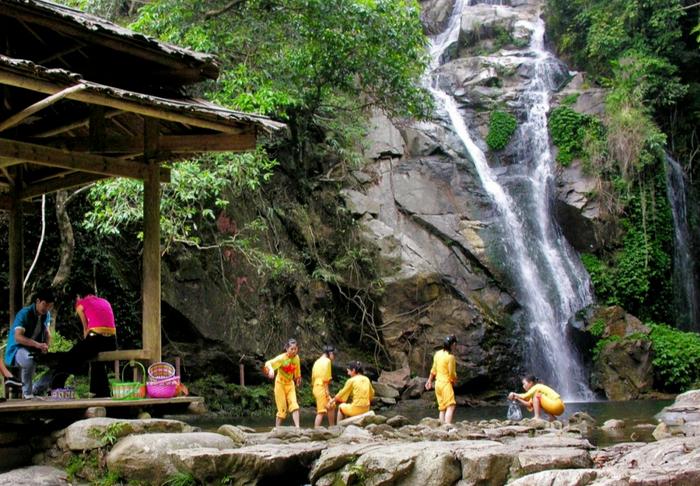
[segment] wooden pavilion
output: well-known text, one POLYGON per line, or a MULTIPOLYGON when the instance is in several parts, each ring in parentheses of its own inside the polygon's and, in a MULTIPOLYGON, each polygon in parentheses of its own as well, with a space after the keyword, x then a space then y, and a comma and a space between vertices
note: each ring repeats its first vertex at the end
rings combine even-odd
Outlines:
POLYGON ((284 125, 264 117, 230 110, 186 95, 185 88, 195 83, 218 78, 219 67, 214 57, 163 43, 88 14, 41 0, 0 0, 0 209, 9 212, 9 309, 11 317, 23 306, 23 215, 26 202, 41 195, 111 177, 126 177, 144 180, 144 216, 142 349, 102 353, 101 359, 134 359, 158 362, 161 358, 160 182, 169 182, 170 172, 160 163, 196 153, 216 151, 245 151, 254 149, 258 135, 284 130, 284 125))

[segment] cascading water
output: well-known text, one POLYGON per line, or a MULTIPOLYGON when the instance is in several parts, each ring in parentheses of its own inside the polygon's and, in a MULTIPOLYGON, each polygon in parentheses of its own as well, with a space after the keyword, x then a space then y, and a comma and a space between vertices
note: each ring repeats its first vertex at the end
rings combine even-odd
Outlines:
POLYGON ((691 250, 691 236, 689 230, 687 193, 685 177, 682 167, 672 157, 666 156, 667 193, 672 212, 674 224, 674 257, 673 278, 675 303, 678 310, 677 326, 685 330, 700 331, 700 294, 698 290, 698 276, 691 250))
MULTIPOLYGON (((472 139, 465 121, 453 97, 437 88, 437 79, 430 79, 430 89, 439 105, 444 108, 455 131, 472 159, 483 187, 493 201, 499 217, 504 248, 518 297, 526 310, 528 322, 528 353, 532 369, 567 399, 592 399, 593 395, 588 387, 584 369, 566 336, 566 327, 569 317, 592 301, 588 276, 551 218, 552 159, 549 149, 546 116, 551 85, 552 66, 557 65, 556 60, 543 49, 544 23, 538 19, 529 50, 535 74, 521 101, 529 114, 527 121, 519 130, 521 162, 525 170, 518 183, 524 186, 515 199, 500 183, 488 164, 484 153, 472 139)), ((457 0, 446 30, 431 40, 431 72, 437 68, 447 48, 457 40, 465 1, 457 0)))

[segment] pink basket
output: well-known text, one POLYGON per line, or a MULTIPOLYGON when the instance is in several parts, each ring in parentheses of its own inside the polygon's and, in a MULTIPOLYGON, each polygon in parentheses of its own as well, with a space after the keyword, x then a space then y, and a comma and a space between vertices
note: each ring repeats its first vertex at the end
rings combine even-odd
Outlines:
POLYGON ((174 377, 159 381, 153 382, 148 382, 146 386, 148 397, 153 398, 173 398, 177 393, 177 389, 180 382, 179 376, 174 376, 174 377))

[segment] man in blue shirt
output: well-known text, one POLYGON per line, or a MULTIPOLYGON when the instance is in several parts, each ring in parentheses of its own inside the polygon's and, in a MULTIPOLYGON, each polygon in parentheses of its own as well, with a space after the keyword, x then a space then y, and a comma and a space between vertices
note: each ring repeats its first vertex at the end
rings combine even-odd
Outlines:
POLYGON ((17 314, 10 330, 7 348, 5 354, 5 363, 9 366, 19 366, 21 370, 22 390, 24 398, 33 398, 32 391, 32 382, 36 366, 34 358, 35 353, 47 353, 51 341, 50 324, 51 318, 50 311, 52 310, 55 299, 53 292, 49 289, 43 289, 36 294, 34 303, 20 310, 17 314))

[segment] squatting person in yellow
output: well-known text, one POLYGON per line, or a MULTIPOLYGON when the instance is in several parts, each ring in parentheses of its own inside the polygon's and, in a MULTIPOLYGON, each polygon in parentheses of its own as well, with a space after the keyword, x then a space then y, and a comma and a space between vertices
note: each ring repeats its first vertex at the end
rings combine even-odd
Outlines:
POLYGON ((456 362, 454 354, 457 342, 455 335, 449 335, 444 340, 443 345, 443 349, 435 353, 432 368, 427 382, 425 386, 426 390, 430 390, 433 386, 433 380, 435 380, 435 390, 439 411, 439 418, 440 422, 450 424, 452 422, 456 404, 453 386, 456 381, 456 362))
POLYGON ((339 401, 337 416, 338 422, 345 417, 350 417, 362 414, 369 411, 371 402, 374 396, 374 390, 369 379, 363 375, 363 365, 358 361, 353 361, 347 365, 347 373, 350 377, 344 386, 329 403, 329 406, 334 406, 339 401), (342 403, 347 401, 352 395, 352 403, 342 403))
POLYGON ((331 399, 329 385, 332 378, 332 362, 335 357, 335 347, 326 345, 321 356, 315 362, 312 369, 312 378, 313 394, 316 400, 317 412, 314 424, 315 428, 321 426, 324 416, 327 416, 329 427, 335 424, 334 408, 328 406, 331 399))
POLYGON ((528 408, 529 411, 534 411, 534 418, 540 419, 542 410, 547 413, 552 421, 564 412, 565 406, 559 395, 551 388, 543 384, 539 383, 537 378, 533 375, 527 375, 522 378, 522 383, 525 393, 519 394, 512 392, 508 395, 509 400, 516 400, 528 408))
POLYGON ((275 400, 277 409, 276 422, 276 426, 280 426, 282 422, 286 417, 288 413, 292 413, 292 418, 295 425, 298 429, 300 425, 299 418, 299 407, 296 396, 295 383, 298 387, 301 382, 300 360, 298 354, 298 346, 297 341, 293 339, 289 339, 285 346, 285 352, 266 362, 263 370, 270 379, 275 379, 274 392, 275 400), (276 379, 275 376, 275 370, 277 370, 276 379))

